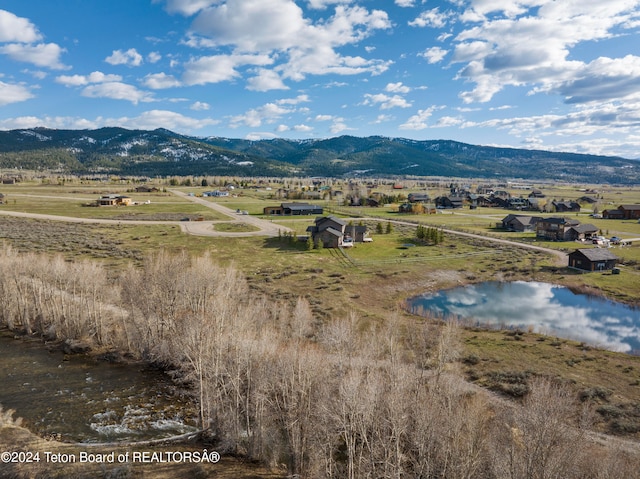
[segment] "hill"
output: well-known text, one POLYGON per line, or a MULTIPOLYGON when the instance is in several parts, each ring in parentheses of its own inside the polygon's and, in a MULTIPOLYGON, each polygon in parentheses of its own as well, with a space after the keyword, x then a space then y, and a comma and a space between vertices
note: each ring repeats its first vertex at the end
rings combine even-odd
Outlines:
POLYGON ((496 178, 515 178, 597 183, 640 184, 640 162, 616 157, 520 149, 479 146, 447 140, 420 141, 401 138, 343 136, 329 139, 297 140, 276 139, 255 141, 217 137, 199 138, 180 135, 165 129, 151 131, 105 128, 94 130, 56 130, 37 128, 0 132, 0 168, 48 169, 71 173, 95 173, 157 175, 318 176, 442 176, 496 178))

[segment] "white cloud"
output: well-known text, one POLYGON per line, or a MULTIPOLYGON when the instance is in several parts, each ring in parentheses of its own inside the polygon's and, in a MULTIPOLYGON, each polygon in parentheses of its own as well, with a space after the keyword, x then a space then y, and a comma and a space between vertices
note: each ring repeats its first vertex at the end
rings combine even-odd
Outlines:
MULTIPOLYGON (((178 13, 186 16, 190 16, 212 5, 219 3, 219 0, 166 0, 166 8, 169 13, 178 13)), ((153 0, 153 3, 162 3, 163 0, 153 0)))
POLYGON ((0 53, 4 54, 16 61, 31 63, 40 67, 46 67, 52 69, 64 69, 68 68, 60 61, 60 56, 65 50, 56 44, 52 43, 45 44, 43 43, 35 45, 13 43, 0 47, 0 53))
POLYGON ((150 93, 142 91, 131 85, 120 82, 105 82, 86 86, 82 92, 82 96, 93 98, 105 98, 129 101, 134 104, 138 104, 140 102, 149 102, 154 100, 150 93))
POLYGON ((365 98, 364 105, 375 105, 379 104, 382 110, 394 108, 396 107, 401 108, 408 108, 412 106, 407 100, 399 95, 395 95, 391 96, 383 94, 365 94, 364 96, 365 98))
POLYGON ((426 109, 418 110, 417 114, 412 116, 403 124, 399 126, 400 129, 409 130, 420 130, 428 128, 427 120, 433 115, 434 111, 443 108, 438 106, 433 106, 426 109))
POLYGON ((437 63, 443 60, 446 55, 447 55, 448 51, 440 47, 432 47, 427 49, 423 52, 418 55, 426 59, 428 63, 433 64, 437 63))
POLYGON ((5 10, 0 9, 0 42, 12 42, 31 43, 42 40, 42 37, 35 26, 26 18, 19 17, 12 13, 5 10))
POLYGON ((258 108, 252 109, 241 115, 233 116, 230 120, 230 127, 236 128, 242 125, 248 126, 253 128, 261 126, 264 123, 273 123, 284 115, 294 111, 291 109, 285 108, 274 103, 268 103, 258 108))
POLYGON ((307 133, 313 131, 313 127, 303 124, 293 125, 292 129, 297 132, 302 132, 307 133))
POLYGON ((256 91, 285 90, 289 88, 282 80, 279 74, 273 70, 263 69, 259 69, 256 76, 252 77, 247 80, 247 89, 256 91))
POLYGON ((247 65, 253 65, 262 66, 271 64, 272 60, 266 55, 246 55, 221 55, 207 56, 192 60, 185 64, 185 71, 183 75, 183 82, 188 85, 201 85, 209 83, 218 83, 224 81, 228 81, 240 77, 240 73, 235 68, 247 65))
MULTIPOLYGON (((391 62, 342 55, 337 52, 337 48, 361 41, 378 30, 391 28, 391 23, 386 12, 379 10, 369 11, 362 7, 337 5, 333 16, 315 23, 304 17, 303 10, 292 0, 228 0, 221 4, 202 11, 193 22, 190 45, 211 48, 226 46, 233 47, 235 52, 265 53, 281 63, 277 70, 281 77, 299 81, 309 74, 320 75, 330 73, 345 75, 364 73, 378 74, 386 70, 391 62)), ((252 87, 260 83, 260 78, 252 81, 252 87)))
POLYGON ((555 91, 573 83, 577 85, 581 76, 586 70, 583 62, 571 58, 571 49, 580 43, 608 39, 622 32, 637 20, 637 1, 623 0, 612 0, 605 3, 594 0, 567 0, 560 2, 552 2, 544 0, 513 0, 504 2, 495 0, 475 0, 470 16, 475 16, 475 24, 457 35, 453 62, 470 62, 458 73, 458 78, 467 80, 477 84, 473 90, 461 93, 461 97, 465 102, 488 101, 506 86, 534 86, 533 91, 555 91), (540 7, 530 11, 528 7, 540 7))
POLYGON ((95 71, 88 75, 63 75, 56 77, 55 81, 66 86, 84 86, 93 83, 114 82, 118 82, 122 80, 122 76, 111 74, 105 74, 99 71, 95 71))
POLYGON ((23 72, 23 73, 31 75, 35 78, 39 80, 44 80, 48 75, 48 73, 41 70, 30 70, 26 69, 21 71, 23 72))
POLYGON ((381 114, 382 115, 378 115, 375 120, 370 123, 374 124, 380 124, 386 122, 392 121, 393 119, 394 118, 389 115, 381 114))
POLYGON ((395 0, 395 4, 400 7, 413 7, 415 3, 415 0, 395 0))
POLYGON ((127 128, 136 129, 144 129, 151 130, 159 128, 166 128, 178 132, 188 132, 196 130, 212 125, 218 124, 220 121, 211 118, 199 119, 188 117, 172 111, 164 110, 151 110, 145 112, 138 116, 133 118, 129 118, 125 117, 106 121, 107 124, 113 124, 127 128))
POLYGON ((458 117, 444 116, 437 121, 433 127, 440 128, 460 126, 460 125, 464 124, 464 120, 458 117))
POLYGON ((408 25, 418 27, 444 28, 447 25, 448 19, 453 15, 449 12, 440 13, 439 6, 430 10, 422 12, 417 18, 412 21, 408 22, 408 25))
POLYGON ((405 85, 404 86, 402 82, 399 82, 395 83, 388 83, 385 88, 385 91, 393 93, 398 93, 405 94, 410 92, 411 88, 405 85))
POLYGON ((47 116, 43 117, 27 116, 19 117, 0 120, 0 129, 22 129, 39 127, 43 127, 55 129, 94 129, 105 125, 97 121, 93 121, 81 118, 65 117, 51 117, 47 116))
POLYGON ((552 89, 566 97, 567 103, 582 103, 596 101, 604 101, 612 99, 621 99, 640 96, 640 57, 627 54, 624 58, 614 59, 601 57, 588 64, 573 78, 552 89))
POLYGON ((158 73, 156 74, 150 74, 144 77, 142 83, 147 87, 153 89, 163 89, 177 87, 181 86, 181 82, 171 75, 168 75, 164 73, 158 73))
POLYGON ((294 98, 289 98, 276 100, 277 105, 297 105, 301 103, 305 103, 310 102, 309 96, 305 94, 301 94, 294 98))
POLYGON ((110 56, 105 59, 106 62, 112 65, 140 66, 143 61, 143 57, 138 53, 136 49, 132 48, 126 51, 118 50, 114 50, 110 56))
POLYGON ((150 63, 156 63, 162 59, 162 55, 158 52, 152 52, 147 55, 147 61, 150 63))
POLYGON ((20 84, 11 84, 0 81, 0 106, 25 101, 34 97, 29 88, 20 84))
POLYGON ((191 110, 198 111, 206 111, 210 109, 210 105, 208 103, 204 102, 196 101, 190 107, 191 110))
POLYGON ((273 50, 283 50, 294 47, 297 40, 305 42, 305 38, 299 35, 307 30, 308 24, 304 19, 302 9, 290 0, 229 0, 221 5, 202 11, 193 22, 192 29, 199 34, 204 35, 212 41, 214 45, 235 45, 239 51, 253 51, 267 52, 273 50))
POLYGON ((198 119, 185 116, 175 112, 164 110, 149 110, 136 117, 109 118, 99 117, 92 120, 84 118, 70 117, 39 117, 29 116, 0 120, 0 129, 15 129, 41 127, 57 129, 93 129, 110 126, 116 126, 131 129, 144 129, 151 130, 159 128, 166 128, 173 131, 187 133, 220 123, 219 121, 211 118, 198 119))
POLYGON ((245 139, 251 141, 256 141, 264 139, 273 139, 278 137, 274 133, 268 132, 252 132, 245 135, 245 139))
POLYGON ((345 122, 343 118, 335 118, 329 130, 333 135, 343 132, 343 131, 354 130, 354 128, 350 128, 345 122))
POLYGON ((352 3, 352 0, 308 0, 309 7, 315 9, 325 9, 328 5, 337 4, 347 4, 352 3))

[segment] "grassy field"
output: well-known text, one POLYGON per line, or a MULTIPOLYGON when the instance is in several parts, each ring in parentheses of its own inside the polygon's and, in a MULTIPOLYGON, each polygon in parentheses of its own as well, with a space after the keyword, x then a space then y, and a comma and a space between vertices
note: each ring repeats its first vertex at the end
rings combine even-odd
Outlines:
MULTIPOLYGON (((307 298, 319 322, 357 312, 364 328, 378 325, 391 315, 398 315, 406 321, 423 321, 401 309, 405 300, 413 295, 485 280, 539 280, 599 292, 611 298, 636 303, 640 289, 640 242, 631 247, 612 249, 624 262, 621 276, 607 273, 580 274, 554 266, 553 258, 542 253, 448 234, 438 246, 423 245, 416 237, 415 226, 395 225, 391 234, 375 234, 377 220, 365 220, 374 242, 356 245, 344 254, 332 249, 308 250, 306 243, 280 238, 248 237, 244 238, 200 237, 183 234, 178 225, 120 225, 116 227, 0 217, 0 237, 15 248, 26 251, 59 252, 71 259, 79 257, 97 258, 119 268, 131 261, 138 262, 148 253, 162 248, 175 251, 184 249, 199 255, 207 251, 222 264, 232 264, 243 273, 251 288, 277 301, 292 303, 300 296, 307 298)), ((464 328, 460 365, 469 379, 482 386, 515 397, 532 374, 558 377, 573 384, 580 395, 594 391, 602 406, 618 408, 617 412, 601 413, 602 429, 619 432, 621 417, 640 430, 640 419, 626 412, 640 404, 640 357, 604 351, 570 341, 523 332, 518 333, 464 328)), ((84 208, 81 203, 95 199, 101 194, 127 190, 94 185, 69 185, 61 186, 22 184, 1 186, 8 202, 3 209, 89 218, 101 217, 122 218, 135 212, 146 217, 198 215, 206 219, 228 219, 210 209, 164 193, 146 194, 124 193, 141 202, 150 200, 152 204, 123 208, 84 208)), ((508 233, 495 228, 496 223, 513 211, 483 208, 428 215, 399 215, 393 207, 350 208, 321 201, 349 221, 359 224, 359 217, 376 217, 386 226, 388 220, 407 221, 477 233, 567 251, 577 248, 577 243, 541 242, 531 233, 508 233)), ((272 198, 273 191, 239 190, 231 197, 206 199, 260 216, 265 206, 280 204, 283 200, 272 198)), ((640 237, 638 222, 594 219, 585 211, 569 216, 595 225, 609 236, 640 237)), ((640 189, 608 188, 599 193, 607 207, 640 202, 640 189)), ((542 189, 550 197, 574 199, 584 194, 584 186, 561 185, 542 189)), ((314 218, 273 218, 272 220, 303 235, 314 218)), ((232 223, 215 224, 216 231, 246 232, 252 228, 232 223)), ((209 188, 179 188, 183 192, 198 194, 209 188)), ((428 189, 432 197, 438 192, 428 189)))

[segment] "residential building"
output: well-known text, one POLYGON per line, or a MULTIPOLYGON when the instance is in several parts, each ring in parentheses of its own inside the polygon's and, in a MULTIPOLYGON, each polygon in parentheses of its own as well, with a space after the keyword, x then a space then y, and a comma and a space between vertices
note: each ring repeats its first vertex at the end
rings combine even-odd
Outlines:
POLYGON ((526 232, 532 232, 536 230, 536 224, 543 218, 532 216, 519 215, 509 214, 502 220, 501 224, 502 228, 509 230, 507 231, 526 232))
POLYGON ((617 209, 613 210, 605 210, 602 212, 603 218, 612 219, 640 219, 640 205, 636 204, 631 205, 620 205, 617 209))
POLYGON ((555 211, 559 213, 564 212, 579 212, 581 208, 579 203, 572 201, 556 201, 552 201, 552 206, 554 207, 555 211))
POLYGON ((410 193, 407 198, 410 203, 425 202, 429 202, 430 198, 429 194, 425 193, 410 193))
POLYGON ((311 236, 314 243, 322 241, 324 247, 333 248, 339 247, 346 243, 359 242, 364 242, 367 237, 367 227, 363 225, 350 225, 344 220, 331 216, 316 218, 314 226, 308 226, 307 231, 311 236))
POLYGON ((592 248, 588 249, 578 249, 568 255, 568 266, 574 268, 586 271, 599 271, 612 270, 616 265, 619 260, 619 258, 612 254, 609 249, 599 248, 592 248))
POLYGON ((574 239, 575 232, 570 232, 571 228, 579 225, 580 221, 559 217, 552 217, 550 218, 544 218, 537 222, 536 227, 536 236, 547 240, 558 241, 569 241, 574 239))
POLYGON ((97 202, 99 206, 128 206, 132 204, 132 200, 130 197, 122 195, 111 194, 109 195, 104 195, 100 197, 97 202))
POLYGON ((286 216, 299 215, 319 215, 323 214, 323 208, 320 206, 311 204, 294 202, 292 203, 283 203, 279 206, 268 206, 263 209, 263 214, 268 215, 286 216))
POLYGON ((464 198, 455 196, 439 196, 434 201, 437 208, 444 208, 448 209, 455 208, 460 208, 463 206, 464 198))

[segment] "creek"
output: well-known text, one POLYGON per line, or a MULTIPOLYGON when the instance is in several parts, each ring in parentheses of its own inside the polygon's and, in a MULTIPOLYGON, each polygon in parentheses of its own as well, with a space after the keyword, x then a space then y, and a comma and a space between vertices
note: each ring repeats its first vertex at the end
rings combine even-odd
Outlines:
POLYGON ((540 282, 487 282, 460 287, 414 297, 407 301, 407 308, 415 314, 428 314, 443 318, 451 316, 464 319, 466 323, 501 328, 517 328, 583 342, 590 345, 610 350, 640 355, 640 310, 598 297, 574 293, 566 287, 540 282))
POLYGON ((195 426, 196 413, 189 401, 164 373, 140 364, 122 364, 99 361, 84 355, 64 355, 62 351, 48 349, 39 341, 13 339, 9 332, 0 332, 0 364, 2 380, 0 384, 0 404, 4 410, 15 409, 15 417, 23 418, 23 425, 36 434, 69 442, 96 442, 139 441, 163 438, 198 430, 195 426))

